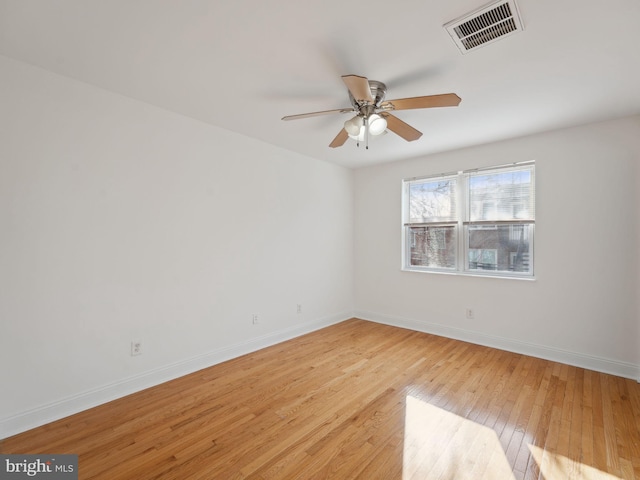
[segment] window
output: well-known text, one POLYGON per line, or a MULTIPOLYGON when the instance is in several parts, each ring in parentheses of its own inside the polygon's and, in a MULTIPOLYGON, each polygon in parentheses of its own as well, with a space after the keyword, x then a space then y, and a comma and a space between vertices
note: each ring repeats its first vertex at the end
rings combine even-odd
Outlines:
POLYGON ((535 166, 532 161, 522 164, 469 171, 423 178, 405 180, 403 192, 403 213, 404 231, 403 266, 405 270, 432 271, 486 275, 525 277, 533 277, 533 243, 535 220, 535 166))

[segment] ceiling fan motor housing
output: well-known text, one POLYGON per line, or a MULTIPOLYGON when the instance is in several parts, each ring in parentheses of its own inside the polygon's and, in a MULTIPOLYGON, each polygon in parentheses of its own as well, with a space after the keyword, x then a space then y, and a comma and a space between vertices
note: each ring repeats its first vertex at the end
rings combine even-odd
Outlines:
POLYGON ((368 106, 367 102, 363 103, 358 103, 350 91, 349 92, 349 98, 351 103, 355 110, 361 113, 366 116, 374 111, 376 106, 377 106, 383 101, 386 94, 387 88, 385 84, 381 82, 373 80, 368 80, 371 92, 371 95, 374 99, 373 103, 369 109, 363 108, 368 106))

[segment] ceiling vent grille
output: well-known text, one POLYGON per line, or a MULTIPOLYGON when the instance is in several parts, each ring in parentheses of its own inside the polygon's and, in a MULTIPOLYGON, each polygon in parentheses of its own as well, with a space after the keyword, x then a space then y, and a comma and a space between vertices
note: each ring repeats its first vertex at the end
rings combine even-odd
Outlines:
POLYGON ((444 27, 460 50, 464 54, 481 46, 488 44, 524 29, 515 0, 500 0, 444 25, 444 27))

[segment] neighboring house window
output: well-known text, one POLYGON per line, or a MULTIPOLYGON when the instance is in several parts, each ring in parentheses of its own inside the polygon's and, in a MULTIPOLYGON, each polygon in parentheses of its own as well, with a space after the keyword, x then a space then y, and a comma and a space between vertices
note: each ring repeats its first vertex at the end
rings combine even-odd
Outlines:
POLYGON ((535 166, 533 162, 521 164, 475 170, 422 178, 403 180, 403 221, 404 225, 403 258, 403 268, 407 270, 447 272, 499 276, 532 277, 534 272, 533 265, 533 246, 535 219, 535 166))
POLYGON ((469 268, 475 270, 479 269, 484 270, 497 270, 497 257, 498 249, 472 249, 470 248, 468 252, 469 254, 469 268))

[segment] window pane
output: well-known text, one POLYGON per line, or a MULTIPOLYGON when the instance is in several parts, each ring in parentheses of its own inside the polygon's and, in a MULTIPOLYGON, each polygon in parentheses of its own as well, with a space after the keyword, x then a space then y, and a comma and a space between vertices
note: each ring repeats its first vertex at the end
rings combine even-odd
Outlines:
POLYGON ((410 265, 433 268, 456 269, 456 243, 455 226, 440 226, 436 227, 408 227, 408 245, 410 265))
POLYGON ((511 225, 467 226, 468 242, 468 270, 491 270, 501 272, 516 272, 528 274, 532 274, 533 256, 531 240, 533 226, 528 224, 511 225))
POLYGON ((469 221, 494 220, 531 220, 535 218, 534 205, 533 170, 529 168, 504 172, 500 171, 476 173, 469 175, 469 221))
POLYGON ((469 268, 474 270, 478 269, 485 270, 497 270, 497 250, 493 249, 469 249, 469 268))
POLYGON ((449 178, 447 179, 427 180, 423 181, 411 182, 408 187, 409 201, 409 216, 408 223, 421 223, 447 221, 456 221, 456 178, 449 178))

